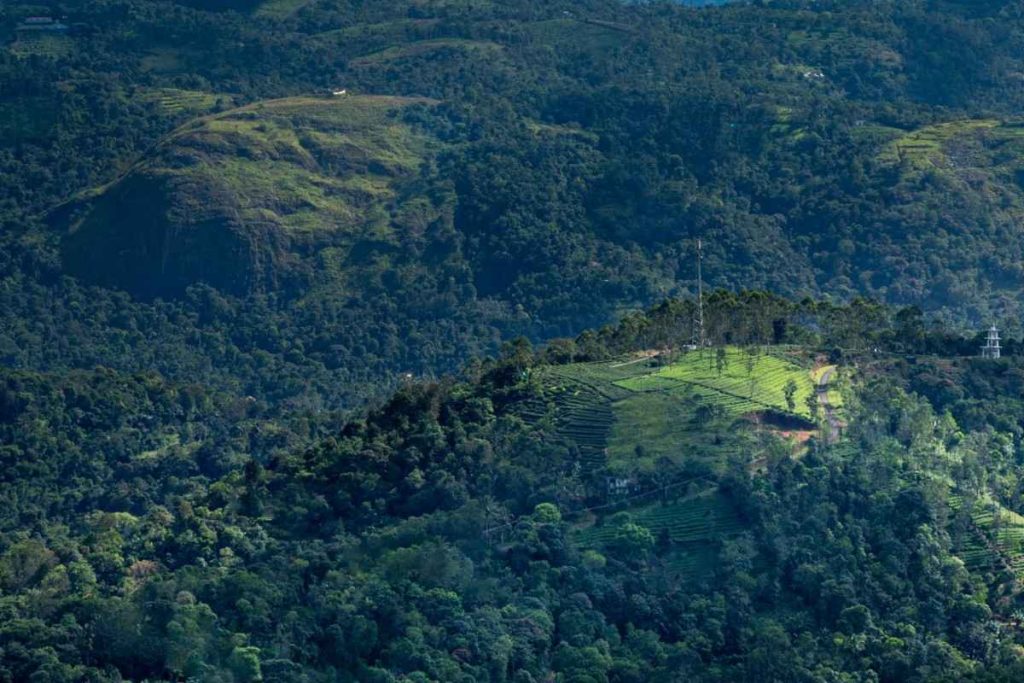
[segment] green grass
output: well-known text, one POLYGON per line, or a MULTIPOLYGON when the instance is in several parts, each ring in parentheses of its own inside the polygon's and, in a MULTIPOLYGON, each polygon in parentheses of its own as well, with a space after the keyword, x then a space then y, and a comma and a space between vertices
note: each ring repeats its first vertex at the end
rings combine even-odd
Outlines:
POLYGON ((257 16, 265 17, 271 19, 284 19, 290 16, 309 3, 312 0, 266 0, 259 5, 254 14, 257 16))
POLYGON ((693 459, 703 460, 714 468, 724 463, 728 455, 749 446, 751 435, 746 424, 722 411, 697 413, 700 406, 714 406, 699 390, 689 387, 677 387, 668 392, 650 392, 631 396, 614 404, 615 421, 610 432, 607 450, 609 467, 614 471, 624 473, 635 471, 653 472, 657 469, 661 460, 666 459, 676 464, 693 459))
POLYGON ((186 113, 198 114, 212 110, 220 103, 229 106, 233 104, 233 96, 190 90, 185 90, 173 88, 154 88, 141 90, 137 95, 139 100, 157 105, 165 114, 172 115, 186 113))
POLYGON ((559 125, 543 123, 531 120, 526 120, 525 122, 529 130, 536 135, 540 136, 545 135, 574 137, 594 143, 599 142, 599 136, 589 131, 573 126, 559 125))
POLYGON ((168 46, 158 46, 150 49, 147 54, 140 59, 140 67, 144 72, 165 73, 171 73, 179 71, 185 68, 186 51, 168 46))
POLYGON ((504 50, 503 46, 493 42, 458 39, 437 39, 419 41, 400 46, 390 47, 353 60, 351 64, 362 66, 377 64, 403 59, 413 58, 433 53, 445 49, 463 51, 474 54, 482 58, 490 58, 504 50))
POLYGON ((311 302, 367 287, 371 277, 388 269, 392 251, 398 249, 409 233, 440 220, 445 209, 425 196, 420 171, 441 148, 441 142, 402 122, 402 107, 433 104, 429 100, 388 97, 347 96, 292 98, 262 102, 196 118, 174 130, 121 175, 105 185, 80 193, 70 200, 81 206, 81 219, 69 228, 82 243, 134 234, 141 224, 173 235, 183 226, 209 226, 209 230, 240 233, 267 264, 227 252, 225 266, 247 274, 282 273, 299 264, 311 241, 332 246, 318 258, 318 266, 302 273, 312 281, 305 295, 311 302), (124 211, 120 198, 128 192, 151 199, 134 211, 124 211))
POLYGON ((578 450, 581 465, 590 470, 601 468, 606 464, 606 451, 608 438, 614 418, 609 398, 591 385, 571 377, 564 377, 553 373, 544 378, 549 383, 543 401, 536 401, 522 407, 521 414, 527 419, 534 421, 550 418, 560 436, 575 445, 578 450))
POLYGON ((808 370, 781 356, 765 354, 750 356, 740 349, 728 348, 721 374, 715 365, 715 351, 685 354, 667 366, 657 359, 638 357, 598 363, 580 363, 541 369, 536 378, 544 389, 544 397, 523 407, 523 416, 534 422, 550 417, 559 434, 579 447, 583 464, 589 468, 605 467, 618 474, 656 471, 662 458, 678 465, 690 459, 700 459, 715 469, 723 465, 730 453, 755 451, 757 445, 751 422, 745 416, 766 411, 787 412, 783 388, 791 378, 797 385, 795 413, 803 418, 809 414, 805 401, 815 390, 808 370), (753 363, 748 374, 748 358, 753 363))
MULTIPOLYGON (((174 180, 181 186, 216 187, 241 220, 252 223, 270 222, 286 230, 301 233, 323 230, 371 233, 377 238, 387 237, 389 210, 432 149, 432 142, 403 124, 392 114, 402 107, 429 100, 400 98, 347 96, 332 98, 306 97, 267 101, 195 119, 172 132, 159 146, 156 154, 141 161, 131 170, 158 180, 174 180), (161 164, 164 154, 174 158, 187 155, 199 161, 193 164, 161 164)), ((167 107, 205 106, 217 102, 214 95, 189 91, 158 90, 143 95, 167 107)), ((110 186, 92 190, 87 196, 101 196, 110 186)))
POLYGON ((561 18, 531 23, 524 27, 526 34, 537 43, 591 52, 598 52, 619 47, 630 37, 626 27, 609 24, 587 22, 572 18, 561 18))
POLYGON ((944 163, 944 153, 947 145, 952 141, 963 139, 979 132, 1000 128, 1000 122, 994 119, 966 119, 929 125, 902 135, 885 146, 879 156, 880 161, 891 163, 905 163, 917 168, 938 166, 944 163))
POLYGON ((790 379, 798 385, 794 397, 794 413, 804 417, 810 417, 806 400, 815 390, 808 371, 792 362, 773 355, 761 354, 751 356, 741 349, 730 347, 725 349, 725 364, 719 372, 715 349, 687 353, 671 365, 649 374, 616 381, 615 385, 634 392, 660 391, 684 386, 701 388, 708 400, 722 407, 733 416, 767 408, 790 413, 785 399, 784 388, 790 379))
POLYGON ((319 43, 331 43, 346 47, 353 44, 370 51, 378 51, 410 41, 430 39, 430 32, 442 22, 436 18, 419 18, 417 19, 401 19, 379 23, 361 24, 320 32, 309 37, 311 41, 319 43))

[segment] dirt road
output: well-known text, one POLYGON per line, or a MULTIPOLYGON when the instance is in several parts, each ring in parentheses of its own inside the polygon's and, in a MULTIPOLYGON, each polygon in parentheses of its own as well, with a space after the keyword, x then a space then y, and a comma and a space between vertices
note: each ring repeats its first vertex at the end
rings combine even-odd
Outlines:
POLYGON ((832 444, 836 443, 840 439, 842 423, 836 415, 835 407, 831 403, 829 398, 828 389, 829 384, 835 371, 835 367, 829 367, 824 371, 819 379, 817 390, 817 399, 824 411, 827 424, 827 433, 825 437, 827 443, 832 444))

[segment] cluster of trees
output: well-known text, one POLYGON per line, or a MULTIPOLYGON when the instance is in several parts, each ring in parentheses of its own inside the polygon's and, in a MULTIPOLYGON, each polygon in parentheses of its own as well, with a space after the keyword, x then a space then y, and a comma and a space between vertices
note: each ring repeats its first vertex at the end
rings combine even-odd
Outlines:
MULTIPOLYGON (((580 482, 571 447, 538 422, 523 422, 517 409, 536 392, 530 370, 585 350, 594 358, 644 347, 654 330, 685 319, 686 303, 671 302, 599 332, 533 352, 525 341, 508 345, 500 358, 471 365, 469 380, 409 384, 368 414, 339 428, 312 416, 274 417, 262 403, 167 382, 152 374, 125 375, 107 369, 58 375, 6 371, 0 379, 0 588, 0 674, 10 680, 105 681, 186 677, 212 681, 541 681, 796 680, 1011 681, 1023 674, 1018 632, 1002 624, 1024 606, 1017 594, 994 591, 1003 579, 969 572, 955 555, 969 529, 952 525, 952 491, 988 492, 1019 508, 1016 446, 1024 426, 1024 406, 1016 402, 975 424, 952 417, 944 404, 906 390, 921 383, 920 364, 887 366, 850 402, 849 442, 837 448, 814 446, 802 459, 771 446, 764 475, 751 475, 749 453, 737 453, 718 481, 719 490, 739 512, 745 532, 715 541, 704 571, 682 581, 671 563, 672 544, 631 521, 600 551, 581 546, 574 530, 580 482), (998 422, 1012 414, 1012 429, 998 422)), ((792 320, 814 308, 763 295, 726 299, 712 296, 708 319, 733 311, 720 329, 745 343, 758 343, 749 320, 760 320, 791 338, 818 334, 792 320)), ((1016 357, 985 366, 978 381, 963 381, 964 402, 1013 390, 995 378, 1020 373, 1016 357)), ((855 318, 856 308, 823 307, 837 318, 855 318)))
MULTIPOLYGON (((987 334, 983 329, 964 334, 946 327, 936 318, 928 319, 917 306, 894 308, 867 299, 857 298, 845 305, 809 299, 794 301, 769 292, 747 290, 736 292, 718 290, 705 295, 703 301, 704 336, 707 344, 750 346, 797 345, 829 353, 833 360, 890 357, 917 364, 917 356, 978 357, 987 334)), ((582 333, 574 339, 562 338, 551 340, 544 345, 542 359, 550 363, 603 360, 637 349, 676 349, 698 339, 698 311, 695 299, 681 298, 666 300, 647 310, 625 315, 616 323, 582 333)), ((1021 340, 1008 336, 1003 342, 1003 356, 1018 356, 1021 352, 1021 340)))
MULTIPOLYGON (((1019 598, 1005 578, 968 572, 956 556, 971 528, 950 523, 952 491, 1021 509, 1017 458, 1024 421, 1017 342, 1000 362, 969 360, 981 342, 932 322, 1014 315, 1023 259, 1013 228, 1021 198, 1014 140, 996 132, 964 134, 927 170, 888 152, 891 139, 940 121, 1013 116, 1021 110, 1021 27, 1012 2, 775 2, 696 10, 669 3, 572 2, 433 3, 320 0, 279 21, 252 14, 252 2, 65 1, 52 9, 89 28, 44 49, 12 31, 38 4, 4 2, 0 14, 0 73, 0 679, 50 681, 176 679, 215 681, 573 681, 767 680, 1020 681, 1019 598), (317 92, 340 83, 355 92, 431 96, 441 103, 400 114, 435 145, 416 182, 451 215, 396 245, 363 244, 359 286, 229 294, 199 280, 172 300, 149 300, 67 277, 60 242, 77 218, 71 197, 116 179, 198 109, 167 107, 152 95, 170 89, 225 95, 238 102, 317 92), (686 344, 693 336, 694 301, 675 297, 643 313, 620 314, 693 289, 691 239, 707 237, 706 335, 716 344, 797 344, 863 363, 868 388, 851 401, 846 450, 815 445, 797 461, 779 444, 767 448, 765 475, 750 476, 750 453, 739 453, 716 485, 741 515, 746 533, 713 543, 705 572, 680 581, 668 543, 637 523, 623 524, 604 552, 580 547, 572 513, 605 472, 579 473, 573 447, 516 409, 536 395, 529 368, 686 344), (498 360, 470 362, 462 381, 411 382, 363 418, 342 424, 337 411, 388 392, 406 376, 440 373, 517 336, 558 339, 535 351, 525 339, 507 345, 498 360), (824 291, 849 305, 796 299, 824 291), (855 295, 917 306, 891 309, 855 295)), ((315 275, 316 254, 291 254, 315 275)))
MULTIPOLYGON (((53 10, 90 27, 55 52, 0 49, 0 199, 3 354, 7 365, 31 368, 110 366, 126 371, 154 368, 183 381, 211 377, 218 387, 305 406, 354 405, 399 374, 441 372, 520 333, 540 340, 603 324, 621 311, 693 291, 693 237, 707 239, 706 277, 713 287, 775 290, 796 297, 825 291, 843 301, 861 293, 959 321, 997 320, 1015 325, 1022 256, 1013 237, 1019 193, 1011 138, 979 133, 954 136, 929 172, 891 158, 890 140, 936 122, 1011 115, 1022 105, 1014 81, 1022 39, 1010 7, 995 3, 757 3, 696 10, 671 3, 626 3, 598 0, 564 6, 519 2, 482 6, 316 2, 274 22, 251 11, 256 3, 207 4, 112 0, 100 3, 68 2, 53 10), (351 251, 367 254, 357 288, 317 287, 318 257, 307 245, 286 256, 311 273, 309 287, 249 296, 197 289, 170 302, 152 302, 65 278, 59 243, 76 218, 61 202, 121 176, 164 135, 203 110, 162 106, 153 93, 173 89, 210 93, 237 102, 320 92, 340 84, 357 93, 430 96, 442 104, 407 111, 406 121, 438 142, 418 181, 432 199, 452 207, 451 216, 395 245, 359 244, 351 251), (130 330, 95 321, 96 308, 117 309, 130 330)), ((16 22, 39 7, 5 2, 0 27, 12 41, 16 22)), ((115 266, 118 245, 103 242, 86 247, 115 266)))

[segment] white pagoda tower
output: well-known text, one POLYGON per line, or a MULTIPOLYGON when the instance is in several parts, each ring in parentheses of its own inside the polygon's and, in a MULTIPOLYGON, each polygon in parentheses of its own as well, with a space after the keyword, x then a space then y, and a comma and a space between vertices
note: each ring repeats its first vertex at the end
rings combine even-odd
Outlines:
POLYGON ((983 358, 998 359, 1001 355, 1000 339, 998 330, 994 324, 988 332, 985 346, 981 348, 983 358))

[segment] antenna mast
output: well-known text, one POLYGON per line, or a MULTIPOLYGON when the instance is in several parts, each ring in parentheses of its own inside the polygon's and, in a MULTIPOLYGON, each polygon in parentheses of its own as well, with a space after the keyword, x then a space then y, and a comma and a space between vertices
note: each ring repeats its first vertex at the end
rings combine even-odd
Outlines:
POLYGON ((706 344, 703 308, 702 251, 702 241, 699 237, 697 240, 697 268, 698 290, 697 313, 693 343, 698 348, 703 349, 706 344))

